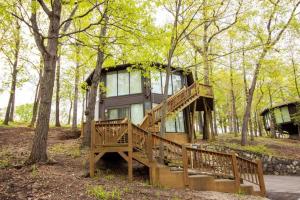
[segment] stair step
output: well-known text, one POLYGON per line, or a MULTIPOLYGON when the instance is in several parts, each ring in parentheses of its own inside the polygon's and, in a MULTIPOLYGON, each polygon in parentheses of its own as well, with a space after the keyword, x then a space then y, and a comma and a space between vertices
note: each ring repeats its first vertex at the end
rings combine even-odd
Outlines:
POLYGON ((216 191, 223 192, 231 193, 235 193, 236 191, 235 181, 234 180, 226 179, 217 179, 213 182, 215 182, 215 187, 216 191))
POLYGON ((189 183, 190 190, 191 189, 202 191, 211 191, 215 190, 215 186, 214 177, 206 175, 193 175, 188 177, 189 183))
POLYGON ((252 185, 248 185, 242 184, 240 186, 240 192, 244 193, 245 194, 250 195, 254 194, 254 189, 252 185))

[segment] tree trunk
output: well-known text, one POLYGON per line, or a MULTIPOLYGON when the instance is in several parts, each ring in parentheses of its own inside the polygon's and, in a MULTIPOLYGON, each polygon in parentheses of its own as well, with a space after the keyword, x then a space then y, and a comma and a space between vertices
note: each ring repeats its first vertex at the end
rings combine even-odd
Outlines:
POLYGON ((56 127, 60 127, 61 126, 60 121, 60 107, 59 109, 60 105, 60 60, 61 56, 60 52, 57 59, 57 63, 56 80, 56 102, 55 121, 55 125, 56 127))
POLYGON ((300 90, 299 89, 297 77, 298 77, 297 74, 296 64, 295 63, 293 55, 292 57, 292 62, 293 70, 294 80, 295 86, 297 93, 297 94, 300 99, 300 90))
POLYGON ((84 121, 84 117, 85 103, 85 96, 83 92, 82 94, 82 108, 81 119, 81 123, 85 122, 84 121))
MULTIPOLYGON (((12 99, 11 104, 9 117, 9 121, 12 122, 14 121, 14 116, 15 102, 15 97, 16 87, 14 87, 14 91, 12 91, 12 99)), ((15 82, 17 81, 16 79, 15 82)))
MULTIPOLYGON (((60 23, 61 9, 61 0, 54 0, 52 3, 52 11, 49 15, 49 25, 47 45, 46 50, 41 52, 43 56, 44 62, 44 72, 41 81, 40 90, 41 96, 40 101, 40 105, 38 111, 37 125, 36 126, 31 153, 27 161, 28 165, 29 164, 40 162, 47 162, 48 159, 47 154, 47 140, 49 127, 49 123, 51 110, 51 104, 52 100, 53 90, 55 79, 55 72, 56 68, 57 56, 58 40, 60 23)), ((33 11, 31 20, 36 23, 36 12, 33 11)), ((35 33, 35 39, 38 46, 42 44, 39 43, 40 38, 35 33)))
POLYGON ((37 86, 36 85, 35 97, 33 105, 32 117, 29 127, 34 127, 36 120, 38 108, 40 97, 40 84, 43 70, 42 69, 42 58, 41 56, 39 73, 39 78, 37 86))
MULTIPOLYGON (((233 131, 236 138, 238 135, 238 128, 237 117, 236 104, 236 100, 234 92, 233 74, 232 58, 232 54, 231 53, 229 59, 230 65, 230 83, 231 89, 230 87, 231 99, 231 105, 232 113, 231 111, 232 117, 232 121, 233 131)), ((232 41, 230 38, 230 51, 232 51, 232 41)))
POLYGON ((97 59, 96 67, 92 78, 92 82, 89 91, 87 107, 86 114, 86 123, 84 133, 83 142, 82 146, 90 146, 91 140, 91 122, 94 120, 95 116, 94 117, 96 100, 98 85, 100 80, 102 67, 104 60, 104 54, 105 42, 103 38, 106 36, 107 30, 108 17, 105 12, 104 15, 104 23, 102 27, 99 35, 100 45, 98 46, 97 59))
POLYGON ((248 124, 250 116, 251 109, 253 98, 254 93, 256 86, 256 84, 260 69, 261 65, 261 63, 265 57, 267 52, 267 49, 264 49, 256 65, 252 81, 248 97, 247 96, 246 106, 243 118, 242 130, 242 134, 241 145, 244 146, 247 144, 247 136, 248 124))
POLYGON ((71 97, 70 99, 70 106, 68 114, 68 118, 67 125, 70 125, 71 119, 71 115, 73 104, 71 97))
POLYGON ((15 46, 14 59, 12 75, 12 79, 10 92, 8 104, 6 111, 5 118, 3 124, 8 125, 9 120, 10 121, 13 121, 14 110, 15 104, 15 97, 16 87, 18 68, 17 70, 18 64, 19 55, 20 45, 21 36, 20 38, 21 30, 21 28, 17 19, 16 23, 16 27, 17 33, 16 31, 15 46))
POLYGON ((73 114, 72 125, 72 129, 73 131, 77 129, 77 115, 78 101, 79 89, 78 91, 79 77, 79 68, 80 66, 79 61, 79 57, 80 53, 79 44, 76 43, 76 60, 75 77, 75 81, 74 86, 75 84, 74 95, 74 103, 73 114))

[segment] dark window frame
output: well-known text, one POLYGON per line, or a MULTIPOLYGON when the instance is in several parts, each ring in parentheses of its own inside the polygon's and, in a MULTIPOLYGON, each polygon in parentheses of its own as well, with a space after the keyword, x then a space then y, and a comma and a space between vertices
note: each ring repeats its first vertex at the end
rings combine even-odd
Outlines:
POLYGON ((139 70, 141 78, 141 92, 136 93, 132 93, 131 95, 130 85, 131 87, 130 80, 131 82, 131 78, 130 71, 129 73, 126 69, 124 70, 119 70, 107 72, 105 75, 105 87, 107 87, 107 74, 109 73, 113 73, 111 74, 116 73, 117 75, 117 95, 115 96, 107 96, 106 91, 105 93, 105 97, 107 98, 123 96, 132 95, 143 94, 143 80, 141 70, 139 70), (127 72, 129 78, 128 79, 128 88, 129 86, 128 91, 129 91, 128 94, 125 94, 119 95, 119 75, 120 71, 126 71, 126 74, 127 72))

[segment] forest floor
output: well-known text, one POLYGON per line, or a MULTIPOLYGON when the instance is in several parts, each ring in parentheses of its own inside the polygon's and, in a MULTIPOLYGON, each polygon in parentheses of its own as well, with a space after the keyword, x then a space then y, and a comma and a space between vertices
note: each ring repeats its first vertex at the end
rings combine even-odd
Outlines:
MULTIPOLYGON (((204 192, 194 191, 187 189, 172 189, 150 186, 147 177, 147 170, 139 167, 134 170, 134 180, 131 184, 127 180, 126 171, 126 167, 120 167, 120 165, 99 169, 96 178, 84 178, 84 167, 87 156, 87 152, 80 149, 80 141, 69 129, 63 128, 51 128, 49 133, 48 142, 48 155, 53 162, 52 164, 24 166, 23 163, 28 158, 34 133, 33 129, 25 127, 0 127, 0 200, 39 199, 49 199, 53 200, 74 199, 173 199, 191 199, 216 200, 220 199, 224 200, 247 199, 263 199, 259 197, 250 196, 239 194, 231 194, 215 192, 204 192)), ((135 166, 139 166, 136 162, 135 166)))
MULTIPOLYGON (((219 134, 215 141, 209 142, 210 144, 231 147, 229 148, 245 150, 253 152, 259 153, 276 156, 276 157, 280 157, 297 160, 300 160, 300 140, 295 140, 286 138, 282 138, 276 139, 268 137, 256 137, 255 136, 254 141, 250 141, 250 137, 248 144, 250 145, 242 146, 240 144, 241 141, 240 136, 236 137, 232 134, 219 134)), ((201 143, 205 143, 207 142, 199 141, 201 143)))

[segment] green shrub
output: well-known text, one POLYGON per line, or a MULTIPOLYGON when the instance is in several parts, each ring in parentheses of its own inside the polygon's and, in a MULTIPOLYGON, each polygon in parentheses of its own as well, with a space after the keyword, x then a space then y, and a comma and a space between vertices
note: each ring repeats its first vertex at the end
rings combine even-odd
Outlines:
POLYGON ((88 195, 96 198, 96 199, 103 200, 117 200, 121 199, 121 192, 116 188, 112 191, 106 191, 102 186, 96 185, 98 186, 89 186, 87 189, 87 193, 88 195))

